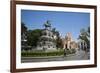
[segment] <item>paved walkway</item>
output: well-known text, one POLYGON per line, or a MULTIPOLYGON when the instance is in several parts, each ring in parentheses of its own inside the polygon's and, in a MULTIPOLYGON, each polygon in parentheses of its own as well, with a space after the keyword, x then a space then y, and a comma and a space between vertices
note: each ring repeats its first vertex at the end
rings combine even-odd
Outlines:
POLYGON ((21 59, 22 63, 31 62, 42 62, 55 61, 63 61, 67 60, 65 61, 72 60, 85 60, 89 59, 89 54, 84 51, 80 50, 81 51, 78 51, 74 54, 67 55, 66 57, 64 56, 57 56, 43 57, 22 57, 21 59))

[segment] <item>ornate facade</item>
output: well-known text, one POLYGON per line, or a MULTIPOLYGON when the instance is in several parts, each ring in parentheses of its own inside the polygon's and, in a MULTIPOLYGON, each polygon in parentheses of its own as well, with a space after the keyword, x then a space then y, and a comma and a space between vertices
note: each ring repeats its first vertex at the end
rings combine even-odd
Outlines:
POLYGON ((56 50, 56 43, 54 42, 55 40, 55 36, 56 36, 52 31, 51 25, 48 20, 44 25, 44 29, 42 31, 42 35, 39 40, 38 42, 37 49, 40 50, 56 50))
POLYGON ((83 40, 78 40, 78 45, 79 49, 87 51, 85 50, 89 50, 88 49, 87 43, 83 40))
POLYGON ((67 33, 67 34, 63 40, 63 49, 77 49, 78 48, 78 44, 72 39, 71 33, 67 33))

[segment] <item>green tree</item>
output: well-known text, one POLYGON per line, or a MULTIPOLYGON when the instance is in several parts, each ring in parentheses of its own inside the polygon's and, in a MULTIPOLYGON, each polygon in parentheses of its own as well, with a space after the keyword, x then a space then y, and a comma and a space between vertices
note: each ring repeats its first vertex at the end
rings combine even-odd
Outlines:
POLYGON ((33 46, 36 47, 38 42, 41 35, 41 31, 43 30, 39 29, 36 29, 34 30, 29 30, 28 33, 27 39, 27 43, 29 46, 33 46))
POLYGON ((62 48, 62 40, 59 36, 56 41, 57 45, 56 44, 57 48, 62 48))
POLYGON ((28 49, 27 46, 28 46, 27 43, 27 26, 26 28, 25 23, 21 22, 21 50, 27 50, 28 49))
POLYGON ((55 41, 57 49, 58 48, 62 48, 62 40, 60 36, 59 31, 57 31, 54 27, 52 30, 53 34, 55 34, 57 36, 55 41))
POLYGON ((26 46, 24 45, 26 45, 26 41, 24 40, 27 40, 27 26, 26 28, 25 23, 21 22, 21 38, 22 42, 21 40, 22 45, 26 46))
POLYGON ((25 23, 21 22, 21 34, 22 34, 26 32, 27 32, 27 26, 26 28, 25 23))

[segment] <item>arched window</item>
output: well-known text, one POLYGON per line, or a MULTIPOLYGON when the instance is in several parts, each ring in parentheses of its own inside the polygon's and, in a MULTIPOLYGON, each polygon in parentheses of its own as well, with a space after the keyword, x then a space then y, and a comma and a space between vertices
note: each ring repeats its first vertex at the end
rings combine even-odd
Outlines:
POLYGON ((50 45, 48 45, 48 48, 50 48, 50 45))
POLYGON ((51 36, 50 32, 49 34, 48 32, 48 36, 51 36))

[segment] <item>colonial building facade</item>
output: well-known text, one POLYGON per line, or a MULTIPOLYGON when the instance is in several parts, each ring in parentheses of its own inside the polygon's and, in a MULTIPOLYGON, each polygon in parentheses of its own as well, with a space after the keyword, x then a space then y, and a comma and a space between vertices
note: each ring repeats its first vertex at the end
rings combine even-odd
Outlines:
POLYGON ((84 51, 88 50, 88 46, 86 42, 85 41, 80 39, 76 41, 73 40, 72 37, 71 33, 67 33, 65 37, 62 41, 63 41, 63 49, 70 49, 68 50, 72 49, 81 50, 86 50, 84 51))
POLYGON ((72 39, 72 37, 71 33, 67 33, 64 39, 63 40, 63 49, 70 49, 68 50, 73 49, 77 49, 78 48, 78 44, 72 39))

